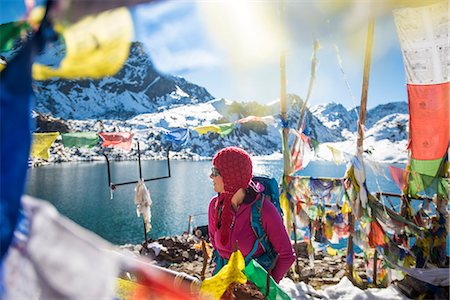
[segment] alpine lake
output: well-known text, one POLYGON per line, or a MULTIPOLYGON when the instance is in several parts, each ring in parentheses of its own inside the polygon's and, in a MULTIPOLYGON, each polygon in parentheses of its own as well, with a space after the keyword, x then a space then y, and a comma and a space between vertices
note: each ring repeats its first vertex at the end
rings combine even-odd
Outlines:
MULTIPOLYGON (((136 184, 121 185, 112 193, 109 187, 107 166, 106 162, 72 162, 29 168, 26 194, 49 201, 63 215, 114 244, 141 243, 144 239, 144 227, 142 218, 137 216, 134 198, 136 184)), ((145 182, 151 194, 151 220, 152 228, 147 237, 156 238, 181 234, 191 228, 207 224, 207 213, 209 201, 215 194, 209 177, 211 166, 211 160, 202 161, 170 160, 171 178, 145 182), (188 216, 192 216, 190 225, 188 216)), ((337 165, 332 162, 313 161, 299 174, 303 176, 324 177, 343 177, 346 168, 345 164, 337 165)), ((110 174, 112 183, 135 181, 139 178, 138 161, 111 162, 110 174)), ((367 182, 369 190, 373 193, 378 191, 399 193, 399 191, 394 182, 388 178, 388 164, 381 164, 385 176, 375 176, 371 169, 367 168, 367 182)), ((280 180, 282 174, 283 164, 282 160, 266 160, 254 159, 254 173, 267 175, 280 180)), ((146 160, 141 162, 142 178, 147 179, 168 176, 167 161, 146 160)), ((397 200, 393 205, 399 205, 397 200)))

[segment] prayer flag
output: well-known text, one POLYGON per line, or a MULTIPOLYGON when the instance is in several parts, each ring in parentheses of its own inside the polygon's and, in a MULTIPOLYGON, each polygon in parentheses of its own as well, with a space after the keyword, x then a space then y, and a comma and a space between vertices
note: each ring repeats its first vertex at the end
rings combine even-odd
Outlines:
POLYGON ((386 244, 385 235, 384 231, 378 223, 377 221, 372 221, 370 224, 370 231, 368 237, 369 241, 369 245, 373 248, 379 246, 383 246, 386 244))
POLYGON ((220 129, 219 135, 220 134, 222 138, 223 137, 231 133, 235 127, 235 124, 233 123, 224 123, 222 124, 217 124, 217 125, 220 129))
POLYGON ((272 277, 268 278, 268 274, 266 270, 255 260, 252 258, 245 268, 244 273, 247 277, 249 281, 256 285, 257 288, 265 295, 267 290, 269 293, 266 297, 267 300, 287 300, 291 299, 287 294, 275 281, 272 277), (269 284, 269 288, 267 289, 267 284, 269 284))
POLYGON ((201 126, 195 127, 192 129, 196 131, 201 135, 205 134, 209 132, 214 132, 219 134, 223 137, 231 133, 235 126, 235 124, 233 123, 225 123, 221 124, 216 124, 201 126))
POLYGON ((183 145, 184 144, 189 140, 189 130, 186 128, 171 128, 169 132, 165 132, 164 135, 165 139, 168 141, 175 142, 175 143, 183 145))
POLYGON ((33 140, 32 144, 31 153, 30 153, 33 158, 42 158, 46 160, 48 160, 49 156, 49 149, 58 136, 60 132, 51 132, 47 133, 33 133, 33 140))
POLYGON ((398 9, 394 11, 394 17, 400 41, 406 73, 410 120, 409 145, 411 158, 408 167, 409 176, 408 191, 409 195, 415 195, 419 192, 423 191, 435 181, 435 177, 440 177, 444 158, 448 150, 450 137, 449 120, 450 111, 448 54, 449 14, 449 1, 442 1, 428 6, 398 9))
POLYGON ((446 154, 449 143, 449 135, 450 95, 450 82, 430 85, 419 85, 407 84, 408 94, 410 118, 410 127, 409 144, 412 158, 422 160, 433 160, 441 158, 446 154))
POLYGON ((332 157, 334 162, 337 164, 338 164, 342 163, 343 159, 342 156, 342 152, 339 150, 329 145, 327 145, 327 146, 332 153, 332 157))
POLYGON ((119 275, 120 267, 120 257, 107 249, 114 249, 111 244, 59 214, 53 206, 46 201, 41 201, 25 195, 22 199, 24 210, 24 216, 16 228, 15 237, 4 262, 4 275, 5 299, 113 299, 114 294, 115 278, 119 275))
POLYGON ((389 171, 392 178, 400 190, 403 191, 405 182, 405 170, 393 166, 389 166, 389 171))
POLYGON ((23 21, 18 22, 13 22, 5 23, 0 25, 0 52, 4 52, 12 50, 15 42, 21 39, 22 35, 26 35, 26 33, 29 28, 29 24, 23 21))
POLYGON ((63 145, 66 147, 86 147, 91 148, 97 145, 99 140, 97 133, 93 132, 77 132, 75 133, 65 133, 61 134, 63 145))
POLYGON ((103 145, 101 146, 106 147, 110 146, 120 148, 126 151, 130 151, 132 146, 133 137, 133 133, 129 132, 102 132, 98 134, 103 140, 103 145))
POLYGON ((406 80, 408 84, 429 85, 444 83, 449 82, 448 61, 448 54, 449 46, 448 42, 449 24, 449 1, 441 1, 427 6, 396 9, 393 13, 402 52, 405 68, 406 80))
POLYGON ((408 195, 416 196, 420 192, 424 192, 428 188, 435 184, 435 189, 433 189, 433 193, 437 192, 439 180, 436 178, 440 176, 440 172, 443 166, 443 159, 429 160, 421 160, 411 159, 409 167, 409 174, 408 195))
POLYGON ((243 124, 249 122, 262 122, 268 125, 273 125, 276 123, 274 117, 272 116, 265 116, 261 117, 257 116, 247 116, 247 117, 237 120, 236 123, 241 124, 243 124))
POLYGON ((205 279, 202 283, 200 291, 203 294, 207 296, 211 296, 215 299, 220 299, 220 298, 226 290, 229 285, 234 282, 244 284, 247 282, 247 278, 244 274, 245 265, 244 258, 241 252, 238 250, 231 254, 230 258, 227 264, 214 276, 210 278, 205 279))
POLYGON ((216 125, 206 125, 202 126, 194 127, 193 130, 197 131, 200 135, 207 134, 205 133, 212 132, 218 133, 220 132, 220 128, 216 125))
POLYGON ((20 199, 24 191, 27 172, 28 169, 27 160, 30 154, 31 137, 30 128, 30 109, 32 100, 31 71, 31 64, 32 60, 31 56, 32 50, 41 41, 35 37, 20 50, 16 55, 14 59, 9 62, 8 68, 3 69, 0 78, 0 102, 1 106, 0 113, 0 162, 0 175, 0 186, 0 260, 3 260, 5 254, 10 244, 21 206, 20 199))
POLYGON ((133 23, 128 8, 119 8, 113 10, 107 11, 95 16, 89 16, 76 23, 64 30, 62 34, 64 38, 66 49, 66 56, 61 62, 60 67, 56 69, 40 64, 33 64, 33 78, 36 80, 45 80, 56 77, 63 78, 80 78, 84 77, 99 78, 116 74, 122 67, 129 55, 130 46, 133 35, 133 23))

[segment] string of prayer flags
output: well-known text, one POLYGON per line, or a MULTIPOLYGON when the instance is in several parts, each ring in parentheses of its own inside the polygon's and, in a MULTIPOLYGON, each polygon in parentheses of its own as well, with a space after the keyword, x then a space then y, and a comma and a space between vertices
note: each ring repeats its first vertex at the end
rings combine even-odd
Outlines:
POLYGON ((235 126, 235 124, 233 123, 224 123, 222 124, 214 124, 195 127, 192 129, 198 132, 198 133, 202 135, 210 132, 214 132, 219 134, 223 137, 231 133, 235 126))
POLYGON ((33 140, 30 155, 34 158, 42 158, 46 160, 48 160, 49 156, 49 150, 54 141, 56 140, 59 134, 59 132, 49 132, 45 133, 33 133, 33 140))
POLYGON ((164 132, 164 136, 167 141, 174 142, 181 145, 186 144, 189 139, 189 130, 186 128, 173 128, 169 130, 171 131, 164 132))
POLYGON ((214 276, 210 278, 205 279, 202 283, 200 291, 203 295, 212 297, 214 299, 219 299, 223 294, 231 283, 236 282, 244 285, 247 281, 247 277, 243 272, 245 268, 245 263, 244 258, 241 252, 238 250, 231 254, 230 258, 227 264, 214 276))
POLYGON ((133 134, 134 133, 128 132, 102 132, 98 134, 103 140, 103 145, 101 146, 106 147, 110 146, 122 149, 126 151, 130 151, 132 146, 133 134))
POLYGON ((91 148, 97 145, 99 140, 98 135, 97 133, 93 132, 74 132, 70 133, 63 133, 61 134, 62 140, 64 147, 84 147, 91 148))
POLYGON ((449 117, 450 103, 450 79, 448 69, 448 40, 449 4, 447 0, 420 7, 398 9, 393 12, 402 51, 406 77, 410 118, 409 127, 409 146, 411 159, 408 168, 409 174, 408 193, 413 196, 425 189, 432 177, 441 176, 442 160, 447 154, 450 137, 449 117), (430 176, 429 180, 417 175, 418 173, 430 176))
POLYGON ((66 55, 57 69, 37 63, 33 65, 33 78, 36 80, 45 80, 56 77, 63 78, 80 78, 84 77, 99 78, 116 74, 122 67, 125 62, 128 58, 132 38, 134 34, 132 19, 128 8, 118 8, 93 16, 89 16, 70 26, 62 32, 66 48, 66 55))

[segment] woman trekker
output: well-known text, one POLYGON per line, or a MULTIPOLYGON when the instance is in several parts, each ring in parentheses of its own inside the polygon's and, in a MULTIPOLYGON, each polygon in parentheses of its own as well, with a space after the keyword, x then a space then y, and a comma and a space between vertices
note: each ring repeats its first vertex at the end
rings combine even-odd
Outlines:
POLYGON ((239 147, 228 147, 219 151, 214 157, 212 162, 213 166, 210 176, 213 182, 214 191, 219 194, 210 201, 208 216, 208 227, 210 240, 214 248, 216 267, 213 274, 217 273, 226 263, 235 249, 236 242, 247 263, 252 258, 259 262, 271 275, 277 283, 282 279, 295 260, 295 254, 281 217, 276 208, 270 201, 266 201, 262 192, 265 188, 260 184, 252 181, 252 162, 248 153, 239 147), (262 201, 261 218, 261 225, 273 249, 264 249, 257 237, 251 223, 252 206, 257 201, 262 201), (276 257, 271 257, 274 252, 276 257))

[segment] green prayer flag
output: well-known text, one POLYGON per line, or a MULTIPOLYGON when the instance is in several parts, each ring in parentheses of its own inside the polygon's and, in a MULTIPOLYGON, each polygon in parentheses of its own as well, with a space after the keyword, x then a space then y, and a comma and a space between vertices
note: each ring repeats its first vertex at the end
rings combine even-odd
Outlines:
POLYGON ((220 132, 221 137, 223 137, 227 135, 232 132, 235 126, 235 124, 233 123, 225 123, 223 124, 215 124, 220 128, 220 132))
POLYGON ((90 148, 96 146, 98 143, 99 139, 97 133, 93 132, 77 132, 75 133, 67 133, 61 134, 62 138, 63 145, 66 147, 86 147, 90 148))
POLYGON ((433 160, 419 160, 411 158, 410 162, 409 177, 408 194, 412 196, 416 196, 420 192, 424 192, 428 187, 434 188, 434 192, 436 192, 438 187, 438 182, 437 178, 440 176, 440 172, 443 160, 442 158, 433 160))
MULTIPOLYGON (((254 283, 259 290, 265 295, 266 294, 267 280, 267 272, 259 263, 252 259, 247 265, 244 270, 244 274, 246 275, 248 280, 254 283)), ((270 277, 269 284, 269 293, 266 299, 273 300, 282 300, 287 299, 285 300, 291 299, 287 293, 282 290, 272 277, 270 277)))
POLYGON ((13 22, 2 24, 0 26, 0 52, 4 52, 12 50, 13 47, 16 40, 20 40, 22 38, 22 34, 26 34, 26 32, 29 28, 29 23, 23 22, 13 22))

